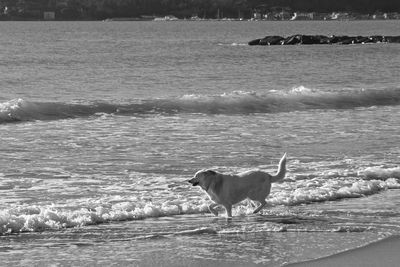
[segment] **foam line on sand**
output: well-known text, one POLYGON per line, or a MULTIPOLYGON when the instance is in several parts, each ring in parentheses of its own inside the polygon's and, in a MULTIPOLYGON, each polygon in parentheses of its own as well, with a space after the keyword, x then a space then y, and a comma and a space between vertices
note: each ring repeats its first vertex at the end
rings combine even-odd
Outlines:
POLYGON ((362 247, 353 249, 319 259, 286 265, 286 267, 315 267, 323 266, 325 267, 336 266, 367 267, 371 266, 376 267, 376 266, 387 267, 398 267, 400 263, 400 236, 396 235, 367 245, 362 247))

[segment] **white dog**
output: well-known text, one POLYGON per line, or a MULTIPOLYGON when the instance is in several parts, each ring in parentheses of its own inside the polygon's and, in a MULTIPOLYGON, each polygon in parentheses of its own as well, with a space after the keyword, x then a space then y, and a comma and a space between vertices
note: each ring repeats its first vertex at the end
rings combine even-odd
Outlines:
POLYGON ((209 211, 218 217, 218 213, 214 208, 219 205, 224 206, 226 210, 228 219, 232 217, 232 205, 233 205, 247 198, 261 203, 252 213, 258 213, 266 204, 265 198, 269 195, 271 187, 271 183, 276 182, 284 178, 286 173, 286 154, 284 154, 279 163, 279 167, 275 176, 262 171, 249 171, 241 173, 237 175, 222 174, 211 170, 204 170, 198 171, 192 179, 188 181, 193 186, 200 186, 208 195, 211 200, 215 202, 209 206, 209 211))

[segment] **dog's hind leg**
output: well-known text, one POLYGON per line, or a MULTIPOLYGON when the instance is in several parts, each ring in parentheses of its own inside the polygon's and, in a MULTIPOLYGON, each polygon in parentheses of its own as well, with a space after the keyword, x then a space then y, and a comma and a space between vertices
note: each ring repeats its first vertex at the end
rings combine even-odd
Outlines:
POLYGON ((254 214, 257 213, 267 204, 265 200, 261 200, 263 201, 258 201, 260 202, 260 206, 256 208, 253 212, 254 214))
POLYGON ((214 203, 210 204, 208 207, 209 211, 215 215, 216 216, 218 216, 218 212, 214 209, 217 205, 218 207, 218 204, 214 203))

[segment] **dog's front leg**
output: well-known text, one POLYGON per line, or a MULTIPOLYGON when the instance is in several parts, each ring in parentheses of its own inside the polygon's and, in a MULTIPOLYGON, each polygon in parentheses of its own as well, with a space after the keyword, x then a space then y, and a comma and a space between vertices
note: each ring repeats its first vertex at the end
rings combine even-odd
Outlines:
POLYGON ((214 203, 210 204, 208 207, 209 211, 215 215, 216 216, 218 216, 218 212, 214 209, 217 205, 218 207, 218 204, 214 203))
POLYGON ((256 208, 253 212, 254 214, 259 212, 266 204, 266 201, 264 200, 262 201, 260 201, 260 206, 256 208))
POLYGON ((226 210, 226 214, 227 218, 232 218, 232 205, 224 205, 224 206, 226 210))

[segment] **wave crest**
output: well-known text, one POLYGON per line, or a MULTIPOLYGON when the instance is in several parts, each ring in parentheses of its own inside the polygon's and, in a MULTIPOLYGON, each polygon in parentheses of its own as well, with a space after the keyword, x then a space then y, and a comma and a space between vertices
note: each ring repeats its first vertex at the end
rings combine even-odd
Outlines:
POLYGON ((31 102, 21 99, 16 99, 0 103, 0 123, 21 121, 44 120, 52 120, 83 117, 99 114, 133 115, 154 114, 198 113, 205 114, 239 114, 272 113, 298 111, 313 109, 348 109, 352 108, 400 104, 400 89, 384 90, 365 90, 330 92, 325 92, 300 86, 284 92, 271 90, 263 94, 254 92, 238 91, 216 95, 185 95, 175 98, 153 99, 142 100, 135 103, 121 104, 106 103, 74 104, 51 102, 31 102))
POLYGON ((116 203, 111 207, 99 206, 91 208, 82 208, 74 210, 64 210, 52 207, 22 206, 10 209, 0 211, 0 236, 5 234, 25 232, 37 232, 51 229, 53 230, 97 224, 113 221, 140 220, 145 218, 171 216, 175 215, 199 213, 207 212, 207 205, 199 203, 185 203, 173 205, 166 203, 161 204, 151 203, 145 203, 135 204, 131 202, 116 203))
MULTIPOLYGON (((198 196, 153 202, 134 198, 125 199, 121 202, 111 203, 107 200, 99 202, 88 203, 86 208, 78 204, 73 210, 52 206, 28 206, 24 205, 0 211, 0 236, 5 234, 25 232, 34 232, 84 226, 115 221, 138 220, 157 217, 209 213, 208 207, 210 203, 201 192, 198 196)), ((292 181, 286 181, 280 184, 274 184, 267 200, 269 206, 290 206, 310 203, 362 197, 375 194, 388 189, 400 188, 400 180, 393 178, 393 174, 388 176, 392 177, 385 180, 364 180, 359 177, 346 177, 331 179, 324 177, 292 181)), ((246 216, 252 214, 256 204, 248 200, 233 206, 233 216, 246 216)), ((186 235, 206 233, 214 233, 214 230, 206 229, 196 229, 195 231, 181 232, 176 234, 186 235)), ((226 213, 222 206, 216 207, 221 217, 226 213)), ((269 213, 268 208, 261 213, 269 213)))
POLYGON ((23 99, 14 99, 6 102, 0 103, 0 123, 24 121, 43 120, 52 120, 72 118, 90 116, 99 113, 113 113, 117 112, 117 105, 103 103, 89 105, 81 104, 72 104, 52 102, 30 102, 23 99))
POLYGON ((369 167, 364 170, 359 172, 359 176, 363 176, 367 179, 372 179, 385 180, 389 178, 395 178, 400 179, 400 167, 389 168, 373 167, 369 167))

